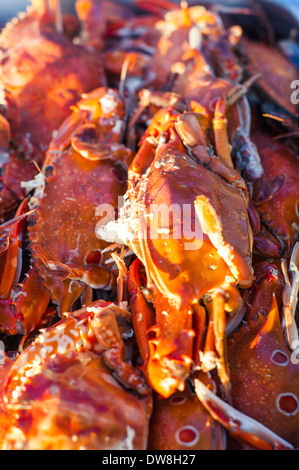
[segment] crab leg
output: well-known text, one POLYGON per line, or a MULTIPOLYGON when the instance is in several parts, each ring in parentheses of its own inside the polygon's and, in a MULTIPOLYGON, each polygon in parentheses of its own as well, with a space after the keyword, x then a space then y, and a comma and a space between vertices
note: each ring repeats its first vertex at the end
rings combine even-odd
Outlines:
POLYGON ((199 400, 211 414, 213 418, 219 422, 237 439, 244 441, 250 445, 262 450, 289 450, 293 449, 293 446, 263 425, 253 419, 238 411, 221 399, 205 386, 202 382, 197 379, 194 380, 196 394, 199 400))
POLYGON ((38 13, 39 17, 41 17, 47 14, 48 14, 52 15, 55 20, 55 24, 56 30, 60 35, 63 31, 63 27, 62 14, 61 9, 60 0, 31 0, 31 2, 33 9, 34 10, 38 13))
POLYGON ((216 153, 229 167, 233 168, 233 163, 231 157, 231 147, 228 140, 227 129, 228 120, 225 115, 226 113, 226 100, 222 97, 217 101, 213 121, 213 128, 215 141, 216 153))
POLYGON ((227 361, 226 338, 226 330, 227 326, 226 323, 225 304, 226 306, 225 292, 221 289, 216 289, 213 295, 212 302, 207 303, 206 307, 209 312, 209 320, 205 342, 204 350, 200 354, 200 367, 205 373, 217 367, 219 375, 226 398, 230 401, 230 382, 227 361))
POLYGON ((196 333, 194 340, 194 346, 193 350, 194 364, 195 367, 200 366, 200 354, 202 350, 204 343, 204 337, 206 329, 206 311, 204 307, 198 303, 192 305, 193 317, 193 328, 196 333))
POLYGON ((228 368, 227 360, 226 339, 225 330, 226 326, 225 303, 225 293, 220 289, 216 290, 213 296, 212 306, 213 312, 213 322, 215 338, 215 344, 216 350, 218 354, 217 367, 220 379, 224 389, 225 395, 229 401, 230 399, 230 384, 228 368))
POLYGON ((233 316, 229 319, 227 323, 225 332, 227 337, 231 334, 232 334, 235 329, 239 326, 245 315, 247 311, 247 307, 245 303, 246 302, 242 302, 240 306, 235 310, 233 316))
POLYGON ((213 127, 215 142, 216 153, 229 167, 233 168, 233 164, 231 156, 231 146, 228 139, 227 128, 228 121, 226 115, 228 109, 236 103, 240 98, 246 94, 249 88, 257 79, 260 75, 255 75, 248 80, 244 83, 236 86, 225 95, 218 99, 215 109, 213 121, 213 127))
POLYGON ((49 8, 51 12, 53 12, 55 20, 55 24, 56 30, 58 33, 62 33, 63 31, 63 24, 61 7, 60 0, 49 0, 49 8))
POLYGON ((7 227, 11 226, 9 234, 7 238, 7 248, 2 251, 2 257, 5 252, 5 261, 1 276, 0 296, 2 299, 8 298, 13 287, 14 282, 18 275, 21 268, 20 259, 20 241, 22 234, 23 226, 20 227, 20 222, 29 215, 31 211, 22 213, 27 207, 28 203, 28 199, 24 199, 17 210, 16 217, 0 226, 0 236, 2 231, 7 227))
POLYGON ((285 285, 283 293, 283 313, 284 317, 287 341, 290 348, 292 350, 296 349, 298 345, 299 340, 298 329, 295 320, 295 314, 298 300, 299 282, 299 242, 297 242, 294 247, 292 253, 290 261, 289 269, 291 272, 291 282, 289 279, 285 260, 282 261, 282 268, 285 281, 285 285))
POLYGON ((132 323, 141 357, 143 362, 142 368, 146 373, 146 369, 150 354, 149 343, 148 345, 149 338, 148 331, 155 323, 155 313, 152 304, 147 302, 142 292, 144 285, 141 279, 140 268, 141 264, 138 258, 130 265, 128 280, 128 285, 130 296, 130 306, 132 323))
POLYGON ((128 279, 128 273, 127 268, 123 260, 124 252, 124 246, 123 244, 121 253, 121 257, 119 257, 116 253, 112 253, 112 257, 118 267, 119 273, 117 280, 117 306, 121 306, 123 302, 127 300, 128 296, 127 293, 128 279))
POLYGON ((215 335, 213 323, 213 311, 209 303, 205 306, 208 311, 209 315, 209 322, 208 324, 204 347, 203 351, 199 351, 200 361, 200 366, 203 372, 208 372, 216 367, 217 361, 217 352, 215 346, 215 335))
POLYGON ((122 68, 120 77, 119 92, 120 95, 124 100, 125 96, 125 83, 127 76, 129 70, 132 70, 136 62, 137 58, 137 54, 132 52, 133 53, 128 53, 124 61, 122 68))
POLYGON ((44 316, 50 301, 50 291, 43 285, 43 280, 39 275, 34 266, 31 266, 29 271, 23 282, 19 286, 20 290, 13 296, 14 313, 16 320, 16 332, 24 334, 34 330, 44 316))

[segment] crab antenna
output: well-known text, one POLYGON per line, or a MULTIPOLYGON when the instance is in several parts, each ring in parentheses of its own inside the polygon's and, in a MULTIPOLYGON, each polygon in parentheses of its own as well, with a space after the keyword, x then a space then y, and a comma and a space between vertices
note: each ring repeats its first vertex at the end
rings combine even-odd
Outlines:
POLYGON ((34 211, 35 213, 35 209, 33 209, 12 219, 7 221, 0 225, 0 236, 2 236, 2 233, 9 227, 10 227, 16 223, 20 222, 22 220, 33 213, 34 211))

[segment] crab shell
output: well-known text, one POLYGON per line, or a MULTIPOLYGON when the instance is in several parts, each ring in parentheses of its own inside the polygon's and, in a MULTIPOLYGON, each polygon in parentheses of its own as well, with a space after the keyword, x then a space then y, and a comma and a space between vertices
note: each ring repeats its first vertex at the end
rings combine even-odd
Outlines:
POLYGON ((129 243, 148 271, 159 291, 177 308, 183 308, 199 300, 205 293, 222 285, 224 281, 237 283, 242 287, 250 287, 252 280, 252 272, 250 256, 251 250, 251 232, 246 210, 246 199, 242 191, 230 184, 215 172, 209 170, 195 158, 190 156, 174 129, 168 142, 160 142, 156 150, 154 159, 148 170, 129 194, 130 202, 128 206, 128 213, 133 224, 133 233, 129 237, 129 243), (190 212, 184 215, 190 218, 190 230, 184 232, 183 221, 183 204, 190 212), (156 226, 150 222, 159 220, 159 211, 169 208, 170 220, 160 220, 156 226), (196 234, 195 220, 200 217, 200 229, 196 234), (152 238, 150 230, 156 236, 152 238))
POLYGON ((14 19, 3 28, 0 39, 1 62, 0 60, 1 77, 5 92, 8 96, 3 107, 11 128, 11 140, 9 148, 9 158, 3 167, 2 181, 4 188, 1 195, 0 213, 6 216, 9 211, 15 209, 26 193, 21 184, 22 181, 29 181, 37 174, 37 170, 32 160, 36 161, 39 167, 43 165, 44 154, 47 149, 53 133, 68 115, 70 107, 78 101, 82 93, 86 92, 106 84, 106 80, 100 58, 92 49, 73 43, 71 39, 64 34, 57 31, 54 20, 47 13, 43 15, 35 9, 31 8, 27 12, 14 19))
MULTIPOLYGON (((298 237, 299 217, 299 200, 298 196, 299 188, 299 184, 297 176, 299 167, 299 160, 295 152, 293 151, 282 142, 275 140, 268 134, 255 132, 251 137, 258 149, 262 164, 267 180, 271 182, 279 178, 282 182, 279 188, 273 194, 269 193, 263 194, 263 185, 260 192, 255 195, 253 192, 254 204, 261 217, 262 223, 278 240, 282 254, 286 257, 298 237)), ((262 238, 256 237, 255 244, 259 251, 263 252, 266 247, 262 238)))
MULTIPOLYGON (((54 300, 59 302, 63 310, 69 310, 70 304, 63 304, 64 295, 76 290, 80 293, 85 285, 96 288, 111 287, 112 278, 105 260, 110 257, 109 253, 102 256, 102 250, 107 247, 107 243, 97 237, 95 231, 98 220, 97 209, 108 206, 117 212, 118 197, 123 195, 126 189, 126 169, 132 157, 132 152, 119 143, 122 129, 124 112, 123 103, 116 91, 108 88, 100 88, 87 95, 73 108, 73 112, 63 124, 51 143, 41 177, 42 192, 39 187, 33 196, 32 204, 37 205, 35 223, 30 229, 30 240, 37 267, 51 293, 54 300)), ((76 299, 76 293, 72 300, 76 299)))
POLYGON ((114 378, 99 358, 90 352, 79 353, 67 353, 64 358, 58 357, 49 360, 46 367, 41 370, 39 375, 32 377, 31 381, 18 404, 14 402, 14 409, 18 409, 18 418, 7 432, 3 447, 7 449, 40 450, 78 450, 83 449, 90 450, 117 449, 122 450, 145 449, 146 445, 146 435, 144 431, 146 418, 144 409, 136 397, 123 389, 114 378), (22 409, 23 399, 27 406, 22 409))
POLYGON ((170 398, 156 397, 153 414, 151 418, 150 424, 149 443, 148 448, 151 450, 219 450, 225 449, 225 440, 222 427, 217 423, 213 419, 192 393, 186 391, 174 393, 170 398))
POLYGON ((260 315, 257 320, 250 321, 237 332, 233 336, 228 342, 228 358, 230 371, 232 403, 235 408, 250 417, 256 420, 296 447, 299 445, 299 366, 295 350, 292 354, 286 346, 282 331, 276 299, 273 295, 273 302, 268 316, 260 315))
POLYGON ((0 46, 3 54, 1 64, 3 81, 6 89, 12 92, 20 112, 20 120, 17 131, 17 135, 24 135, 29 134, 31 143, 38 148, 46 150, 54 131, 68 115, 70 106, 76 103, 83 92, 89 91, 105 83, 100 59, 93 51, 81 46, 76 45, 67 37, 57 32, 54 23, 40 16, 39 12, 32 9, 21 20, 17 19, 5 28, 1 35, 0 46))
POLYGON ((250 286, 252 282, 251 251, 252 244, 251 231, 247 214, 247 199, 242 190, 227 181, 220 175, 201 164, 200 159, 188 152, 173 125, 176 119, 174 114, 168 128, 152 153, 153 161, 134 186, 134 170, 131 188, 127 193, 127 202, 124 206, 118 224, 126 241, 145 267, 148 292, 155 292, 152 299, 156 313, 156 325, 151 328, 152 337, 149 341, 150 352, 145 374, 151 385, 158 393, 165 397, 170 396, 177 387, 181 390, 189 373, 192 362, 192 352, 195 333, 193 329, 193 310, 204 295, 219 287, 226 289, 231 285, 250 286))
MULTIPOLYGON (((10 369, 4 385, 4 411, 8 413, 10 422, 1 447, 5 449, 42 450, 72 450, 87 449, 91 450, 116 449, 129 450, 146 448, 148 429, 148 419, 147 410, 142 400, 125 389, 111 374, 111 370, 104 358, 106 327, 101 325, 101 310, 109 308, 108 316, 115 311, 117 315, 120 308, 103 301, 96 301, 87 308, 71 313, 66 313, 61 321, 41 333, 18 357, 10 369), (100 346, 98 334, 104 342, 100 346)), ((111 343, 111 351, 117 347, 117 340, 107 336, 106 344, 111 343)), ((134 378, 131 376, 133 386, 134 378)))

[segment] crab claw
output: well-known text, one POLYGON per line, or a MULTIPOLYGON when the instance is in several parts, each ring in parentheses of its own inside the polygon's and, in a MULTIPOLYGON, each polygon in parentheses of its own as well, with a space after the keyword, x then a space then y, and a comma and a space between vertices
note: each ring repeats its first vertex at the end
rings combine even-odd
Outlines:
POLYGON ((129 316, 128 311, 108 302, 99 300, 77 311, 65 312, 61 320, 52 326, 41 331, 39 336, 19 355, 13 364, 5 380, 4 389, 4 408, 10 418, 10 423, 0 448, 71 450, 69 449, 145 449, 147 441, 148 427, 152 400, 151 391, 139 370, 135 368, 129 358, 130 353, 125 347, 124 333, 130 331, 129 316))
POLYGON ((12 334, 28 332, 32 330, 37 326, 46 310, 50 300, 50 296, 48 290, 43 284, 42 279, 32 265, 20 284, 20 277, 22 269, 22 255, 21 243, 23 238, 25 219, 36 210, 27 211, 28 207, 28 199, 24 199, 20 205, 14 218, 6 222, 0 226, 0 235, 10 229, 8 234, 3 237, 4 241, 1 240, 0 253, 1 266, 0 273, 0 328, 2 332, 12 334))
POLYGON ((299 242, 297 242, 294 247, 292 253, 289 265, 290 276, 288 275, 288 271, 286 265, 285 260, 282 261, 282 266, 285 282, 283 293, 283 312, 287 339, 289 347, 292 351, 297 348, 299 341, 298 330, 295 319, 296 309, 298 300, 299 284, 299 242))
POLYGON ((183 390, 185 381, 190 372, 192 351, 195 333, 192 327, 192 308, 178 309, 170 305, 165 297, 157 293, 153 304, 146 300, 147 289, 146 284, 146 277, 142 271, 143 267, 138 259, 133 261, 129 271, 128 285, 130 296, 130 306, 132 314, 132 322, 143 363, 142 370, 148 381, 159 394, 166 398, 172 395, 176 389, 183 390))
POLYGON ((298 207, 298 180, 296 176, 298 169, 298 159, 296 153, 284 143, 273 139, 271 134, 254 132, 252 136, 252 139, 258 150, 264 173, 260 180, 256 180, 253 189, 252 197, 253 203, 262 221, 262 228, 261 233, 256 236, 257 247, 262 254, 272 258, 274 254, 276 258, 287 257, 297 239, 299 218, 298 207), (271 247, 277 245, 276 252, 271 247))
MULTIPOLYGON (((148 363, 146 374, 149 382, 154 386, 156 391, 166 398, 170 396, 177 390, 184 390, 185 386, 185 381, 189 374, 192 363, 191 354, 193 341, 195 334, 193 330, 189 329, 183 329, 177 334, 172 337, 161 334, 159 328, 153 327, 150 332, 156 332, 156 338, 149 340, 150 357, 148 363)), ((169 316, 169 311, 164 313, 169 316)))

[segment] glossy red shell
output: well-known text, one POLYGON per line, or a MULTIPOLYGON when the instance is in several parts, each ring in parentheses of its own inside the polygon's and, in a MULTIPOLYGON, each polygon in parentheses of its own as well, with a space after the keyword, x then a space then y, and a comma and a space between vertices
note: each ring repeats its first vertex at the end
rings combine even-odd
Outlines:
POLYGON ((299 367, 295 352, 291 353, 286 346, 281 327, 277 306, 275 301, 266 319, 260 315, 257 321, 253 321, 240 329, 229 343, 228 353, 231 383, 232 401, 234 407, 263 424, 296 447, 299 443, 298 425, 299 413, 299 367))

